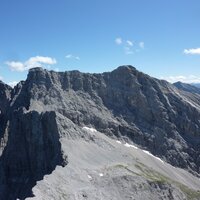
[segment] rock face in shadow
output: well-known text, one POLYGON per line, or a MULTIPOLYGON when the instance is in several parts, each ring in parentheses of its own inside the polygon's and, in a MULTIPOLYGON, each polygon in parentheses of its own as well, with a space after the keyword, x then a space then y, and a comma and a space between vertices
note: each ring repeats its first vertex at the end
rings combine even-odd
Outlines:
POLYGON ((59 141, 59 134, 56 119, 56 115, 54 111, 41 112, 35 111, 29 111, 28 105, 30 101, 28 89, 27 87, 23 87, 24 82, 19 83, 14 89, 12 89, 4 83, 0 82, 0 120, 1 124, 0 129, 1 142, 0 149, 0 199, 4 199, 13 200, 18 198, 23 199, 32 195, 31 189, 36 183, 36 181, 41 180, 45 174, 49 174, 54 170, 57 165, 66 165, 67 161, 62 158, 61 145, 59 141))
POLYGON ((7 117, 7 113, 9 106, 9 102, 11 98, 11 94, 12 88, 9 86, 0 81, 0 139, 3 135, 3 134, 7 117))
POLYGON ((11 95, 12 88, 9 86, 5 84, 1 81, 0 82, 0 108, 1 114, 4 114, 5 113, 7 108, 8 108, 9 102, 11 95))
POLYGON ((19 111, 15 111, 11 117, 8 129, 8 143, 1 157, 0 162, 1 169, 0 184, 1 182, 0 188, 4 188, 0 196, 0 199, 14 199, 18 198, 23 199, 26 197, 31 195, 31 188, 35 185, 37 180, 41 180, 45 174, 49 174, 55 169, 56 165, 62 165, 63 163, 62 155, 61 150, 61 145, 59 141, 59 136, 54 112, 47 112, 39 114, 37 111, 33 111, 26 113, 21 109, 19 111))
POLYGON ((3 150, 7 144, 8 139, 7 128, 6 130, 8 119, 9 106, 11 98, 11 94, 12 88, 9 86, 0 81, 0 157, 2 154, 3 150))
POLYGON ((186 169, 194 173, 200 173, 200 99, 199 95, 193 93, 189 93, 179 89, 165 81, 158 80, 140 72, 131 66, 122 66, 113 71, 100 74, 96 74, 82 73, 78 71, 62 72, 49 71, 39 68, 30 69, 26 82, 21 82, 13 89, 0 82, 0 104, 2 125, 1 130, 1 145, 0 147, 2 154, 0 158, 0 199, 10 200, 18 198, 24 199, 26 197, 31 195, 31 189, 35 184, 37 180, 41 180, 45 174, 49 174, 55 169, 56 165, 66 165, 67 163, 63 158, 60 138, 67 135, 74 139, 77 137, 78 127, 91 126, 111 137, 119 138, 128 141, 133 142, 147 149, 152 153, 162 158, 172 164, 186 169))

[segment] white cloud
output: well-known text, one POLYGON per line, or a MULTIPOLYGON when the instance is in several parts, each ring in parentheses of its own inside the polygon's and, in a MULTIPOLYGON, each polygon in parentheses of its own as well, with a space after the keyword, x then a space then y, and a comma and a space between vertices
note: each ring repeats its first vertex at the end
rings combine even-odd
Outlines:
POLYGON ((132 49, 132 48, 125 46, 124 49, 125 54, 129 55, 127 54, 133 54, 134 53, 132 49))
POLYGON ((129 40, 126 41, 126 42, 128 46, 133 46, 133 42, 129 40))
POLYGON ((140 48, 140 49, 136 49, 133 40, 127 39, 129 40, 125 40, 119 37, 115 39, 115 42, 116 44, 121 46, 122 47, 125 54, 128 55, 140 52, 141 49, 145 49, 144 48, 144 42, 139 42, 138 44, 140 48))
POLYGON ((200 55, 200 48, 195 48, 191 49, 184 49, 183 53, 185 54, 189 54, 196 55, 194 54, 199 55, 200 55))
POLYGON ((10 68, 12 71, 25 71, 26 66, 23 64, 25 63, 13 61, 7 61, 6 63, 10 68))
POLYGON ((30 69, 36 67, 44 67, 44 65, 51 65, 56 64, 56 60, 55 58, 39 56, 34 56, 36 57, 30 57, 27 61, 23 62, 15 61, 7 61, 6 63, 10 68, 13 71, 18 71, 22 72, 30 69))
POLYGON ((10 85, 13 89, 14 87, 15 86, 19 83, 16 81, 11 81, 13 82, 9 82, 8 85, 10 85))
POLYGON ((69 54, 64 57, 68 58, 72 58, 72 56, 73 55, 69 54))
POLYGON ((161 79, 167 80, 169 82, 174 83, 180 81, 186 83, 200 83, 200 76, 190 75, 186 76, 180 75, 176 76, 171 76, 165 77, 161 77, 161 79))
POLYGON ((139 46, 142 50, 144 47, 144 42, 139 42, 139 46))
POLYGON ((118 38, 115 39, 115 43, 118 45, 121 45, 123 43, 122 39, 118 37, 118 38))
POLYGON ((75 56, 71 54, 69 54, 65 56, 65 58, 70 59, 80 60, 80 57, 79 56, 75 56))
POLYGON ((0 80, 3 80, 3 78, 4 77, 0 76, 0 80))
POLYGON ((56 60, 55 59, 50 57, 37 56, 35 57, 31 57, 27 62, 27 64, 41 63, 46 64, 53 65, 51 64, 56 64, 56 60))

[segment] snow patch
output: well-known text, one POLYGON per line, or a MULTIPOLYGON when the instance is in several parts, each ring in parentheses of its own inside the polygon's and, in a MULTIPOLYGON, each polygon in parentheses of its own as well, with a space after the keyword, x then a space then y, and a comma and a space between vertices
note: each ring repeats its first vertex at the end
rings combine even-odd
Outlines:
POLYGON ((155 156, 148 151, 144 150, 142 150, 143 152, 153 157, 163 163, 164 163, 164 161, 158 157, 155 156))
POLYGON ((149 151, 143 150, 142 149, 143 152, 151 156, 153 156, 149 151))
POLYGON ((119 144, 123 143, 122 142, 118 140, 116 142, 119 144))
POLYGON ((91 179, 93 178, 89 175, 87 175, 89 179, 91 179))
POLYGON ((97 130, 93 128, 87 127, 83 127, 82 129, 87 131, 94 132, 92 133, 97 132, 97 130))
POLYGON ((103 173, 99 173, 99 176, 102 177, 104 176, 103 173))
POLYGON ((135 149, 137 149, 139 148, 135 146, 127 143, 125 143, 124 146, 127 147, 131 147, 135 149))

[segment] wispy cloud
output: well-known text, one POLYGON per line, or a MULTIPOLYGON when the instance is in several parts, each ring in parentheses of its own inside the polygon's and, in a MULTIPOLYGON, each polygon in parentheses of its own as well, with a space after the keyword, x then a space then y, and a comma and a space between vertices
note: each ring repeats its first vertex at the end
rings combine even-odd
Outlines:
POLYGON ((129 40, 126 41, 126 42, 128 46, 133 46, 133 42, 129 40))
POLYGON ((127 54, 133 54, 134 52, 131 47, 127 46, 125 46, 124 49, 125 54, 129 55, 127 54))
POLYGON ((200 55, 200 48, 193 48, 191 49, 184 49, 183 53, 186 54, 199 55, 200 55))
POLYGON ((10 68, 13 71, 17 71, 22 72, 30 69, 36 67, 44 67, 46 65, 51 65, 56 64, 56 60, 55 58, 39 56, 34 56, 36 57, 31 57, 27 60, 25 62, 15 61, 7 61, 6 63, 10 68))
POLYGON ((118 37, 115 39, 115 43, 120 46, 122 46, 124 53, 128 55, 136 53, 143 49, 144 49, 144 42, 134 42, 136 41, 132 42, 134 41, 129 39, 126 40, 121 38, 122 37, 118 37))
POLYGON ((80 60, 80 57, 79 56, 75 56, 71 54, 69 54, 65 56, 65 58, 70 59, 80 60))
POLYGON ((144 49, 144 42, 139 42, 139 47, 142 49, 144 49))
POLYGON ((180 81, 186 83, 200 83, 200 76, 192 75, 185 76, 181 75, 177 75, 179 76, 172 76, 164 77, 160 77, 160 78, 168 81, 169 82, 174 83, 180 81))
POLYGON ((117 45, 121 45, 123 43, 122 38, 119 37, 115 39, 115 42, 117 45))

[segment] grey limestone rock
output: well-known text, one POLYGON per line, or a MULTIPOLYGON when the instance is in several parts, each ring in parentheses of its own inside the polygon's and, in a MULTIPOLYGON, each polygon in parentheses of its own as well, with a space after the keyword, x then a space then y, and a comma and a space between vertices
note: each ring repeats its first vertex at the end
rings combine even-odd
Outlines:
MULTIPOLYGON (((200 96, 186 92, 165 81, 156 79, 138 71, 133 66, 121 66, 111 72, 107 72, 99 74, 82 73, 78 71, 56 72, 47 70, 40 68, 35 68, 30 70, 26 81, 20 83, 13 89, 6 85, 0 82, 0 100, 1 140, 6 141, 2 147, 2 153, 0 160, 0 199, 10 200, 18 198, 23 199, 31 194, 31 190, 38 180, 41 180, 45 174, 49 174, 54 170, 57 165, 65 166, 68 162, 66 156, 63 155, 60 140, 65 136, 74 139, 78 137, 84 137, 89 139, 80 128, 84 126, 92 127, 112 138, 116 138, 132 142, 148 150, 153 154, 160 157, 175 166, 186 169, 197 176, 200 172, 200 96)), ((171 195, 166 185, 166 195, 171 195)))
POLYGON ((22 108, 13 112, 10 120, 8 134, 9 136, 7 145, 0 159, 1 172, 0 181, 0 188, 4 188, 4 191, 1 191, 0 195, 0 199, 14 199, 18 198, 23 199, 28 195, 31 195, 31 189, 35 184, 37 180, 41 180, 44 174, 49 174, 55 169, 56 165, 64 165, 64 161, 62 157, 61 146, 59 139, 59 135, 55 117, 56 117, 54 111, 42 113, 41 114, 35 111, 26 112, 22 108))

